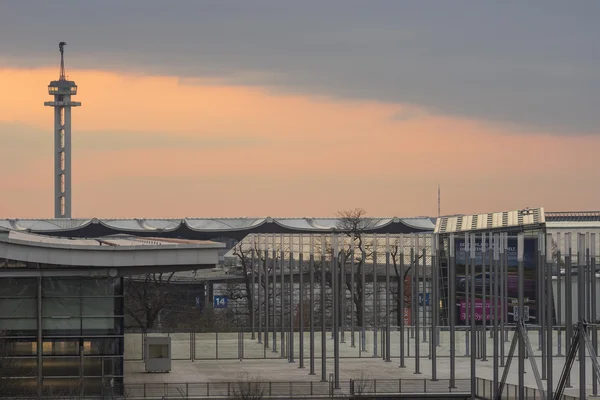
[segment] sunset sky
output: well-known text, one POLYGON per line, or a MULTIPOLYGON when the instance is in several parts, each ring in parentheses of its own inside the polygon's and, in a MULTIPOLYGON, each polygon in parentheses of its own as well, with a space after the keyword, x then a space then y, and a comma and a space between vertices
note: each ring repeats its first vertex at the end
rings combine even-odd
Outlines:
POLYGON ((59 77, 58 41, 66 41, 66 74, 80 86, 76 99, 84 104, 73 112, 73 217, 131 218, 135 217, 332 216, 339 210, 362 207, 372 216, 437 216, 437 185, 442 185, 442 214, 483 212, 541 206, 550 211, 600 209, 600 170, 597 165, 600 137, 600 54, 598 50, 600 2, 594 0, 570 2, 556 0, 484 2, 462 1, 341 0, 163 1, 154 0, 52 1, 20 0, 0 2, 0 161, 0 218, 51 218, 53 214, 53 114, 42 102, 51 100, 46 85, 59 77))

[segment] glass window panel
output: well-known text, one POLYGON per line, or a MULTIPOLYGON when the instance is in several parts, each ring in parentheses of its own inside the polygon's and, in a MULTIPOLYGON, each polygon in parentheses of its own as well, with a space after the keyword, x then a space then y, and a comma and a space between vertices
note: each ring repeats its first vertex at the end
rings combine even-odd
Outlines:
POLYGON ((102 376, 103 361, 101 357, 84 357, 84 376, 102 376))
POLYGON ((3 386, 3 391, 2 395, 7 396, 17 396, 21 397, 28 396, 35 396, 37 393, 37 379, 25 378, 27 379, 17 379, 13 380, 11 385, 3 386))
POLYGON ((0 330, 6 335, 16 335, 18 331, 22 334, 26 334, 25 332, 33 331, 37 333, 37 318, 0 318, 0 330))
POLYGON ((37 343, 35 339, 30 339, 4 338, 0 343, 0 355, 13 356, 35 356, 37 353, 37 343))
POLYGON ((37 358, 35 357, 24 358, 23 356, 18 358, 4 358, 2 362, 2 368, 7 370, 11 376, 26 377, 37 376, 37 358))
POLYGON ((37 300, 34 298, 12 298, 10 299, 0 299, 0 318, 12 317, 37 318, 37 300))
POLYGON ((43 355, 54 356, 78 356, 80 353, 79 349, 80 345, 80 339, 72 339, 66 338, 64 339, 60 339, 44 340, 43 345, 43 355))
POLYGON ((123 341, 124 338, 112 337, 110 338, 93 338, 85 339, 84 346, 84 350, 86 355, 120 355, 123 341))
POLYGON ((109 317, 104 318, 100 317, 101 318, 83 318, 82 321, 83 335, 117 335, 122 334, 122 317, 109 317))
POLYGON ((80 296, 80 289, 82 280, 78 279, 59 278, 51 277, 43 278, 43 293, 44 297, 65 296, 80 296))
POLYGON ((111 297, 110 298, 101 297, 97 298, 82 298, 82 316, 114 316, 114 309, 115 299, 111 297))
POLYGON ((37 278, 4 278, 0 280, 0 297, 37 297, 37 278))
POLYGON ((111 278, 109 279, 85 279, 80 281, 81 289, 81 296, 113 296, 115 293, 115 288, 117 284, 118 279, 111 278))
POLYGON ((42 327, 44 331, 44 335, 68 334, 69 335, 79 334, 81 327, 81 320, 78 318, 43 318, 42 323, 42 327))
POLYGON ((84 378, 83 383, 83 396, 101 396, 103 393, 102 382, 102 378, 84 378))
POLYGON ((80 357, 44 357, 42 360, 42 372, 46 381, 46 377, 75 376, 79 376, 80 372, 80 357))
POLYGON ((66 397, 78 398, 80 393, 80 384, 81 386, 80 378, 48 378, 44 377, 43 384, 43 389, 42 391, 44 396, 61 397, 63 396, 66 397))
POLYGON ((81 306, 79 298, 44 298, 42 306, 42 317, 77 317, 81 315, 81 306))
POLYGON ((104 376, 123 376, 123 359, 120 357, 104 357, 104 376))

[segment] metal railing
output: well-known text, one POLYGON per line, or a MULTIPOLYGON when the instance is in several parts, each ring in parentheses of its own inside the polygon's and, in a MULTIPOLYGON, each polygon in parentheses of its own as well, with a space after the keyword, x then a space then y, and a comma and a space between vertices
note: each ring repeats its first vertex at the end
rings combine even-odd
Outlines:
POLYGON ((445 394, 450 393, 470 395, 470 379, 456 379, 456 388, 450 388, 448 379, 437 380, 408 378, 410 379, 357 379, 340 382, 340 389, 335 389, 332 381, 325 382, 315 381, 246 381, 220 382, 190 383, 153 383, 125 384, 123 394, 125 399, 166 399, 242 398, 241 394, 253 393, 258 399, 257 392, 261 394, 263 398, 345 398, 349 396, 358 397, 366 395, 417 394, 445 394))
MULTIPOLYGON (((493 382, 487 379, 481 378, 476 378, 476 397, 479 399, 493 399, 493 382)), ((507 383, 505 383, 501 398, 504 399, 519 399, 519 389, 518 385, 507 383)), ((521 400, 541 400, 542 396, 537 388, 525 387, 525 398, 521 400)), ((577 400, 580 398, 563 394, 561 397, 562 400, 577 400)))

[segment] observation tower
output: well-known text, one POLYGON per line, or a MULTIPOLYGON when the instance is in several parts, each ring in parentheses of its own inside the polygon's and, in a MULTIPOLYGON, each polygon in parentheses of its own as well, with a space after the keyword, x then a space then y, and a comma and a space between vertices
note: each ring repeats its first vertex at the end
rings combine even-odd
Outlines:
POLYGON ((48 91, 50 95, 55 96, 53 101, 44 102, 44 106, 54 107, 54 196, 55 218, 71 218, 71 108, 81 106, 81 103, 72 101, 71 97, 77 94, 77 86, 74 81, 67 80, 65 73, 64 58, 64 47, 67 42, 59 42, 59 48, 61 57, 60 66, 60 75, 58 80, 51 81, 48 87, 48 91))

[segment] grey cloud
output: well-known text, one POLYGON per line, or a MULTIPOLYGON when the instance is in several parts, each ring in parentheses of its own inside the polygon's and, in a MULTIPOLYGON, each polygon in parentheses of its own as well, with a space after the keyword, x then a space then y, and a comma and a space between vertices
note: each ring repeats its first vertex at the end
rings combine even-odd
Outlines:
POLYGON ((21 0, 0 4, 0 37, 13 39, 0 41, 0 58, 6 63, 26 66, 57 64, 57 41, 67 40, 67 67, 108 68, 140 72, 178 75, 184 79, 205 76, 224 78, 234 83, 263 85, 274 89, 349 98, 411 103, 436 112, 523 125, 556 132, 599 133, 600 116, 596 109, 600 101, 600 54, 598 50, 600 3, 594 0, 571 2, 556 0, 481 2, 462 0, 445 1, 355 0, 306 0, 299 2, 257 0, 215 1, 104 0, 100 2, 21 0))

